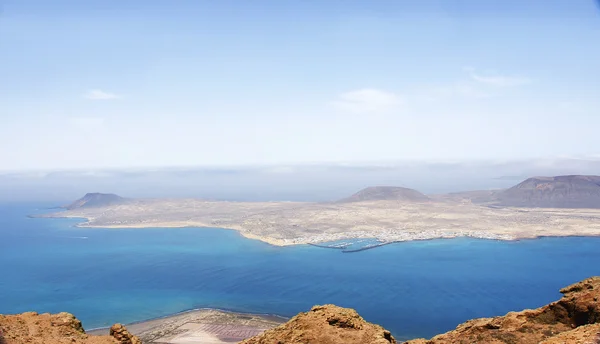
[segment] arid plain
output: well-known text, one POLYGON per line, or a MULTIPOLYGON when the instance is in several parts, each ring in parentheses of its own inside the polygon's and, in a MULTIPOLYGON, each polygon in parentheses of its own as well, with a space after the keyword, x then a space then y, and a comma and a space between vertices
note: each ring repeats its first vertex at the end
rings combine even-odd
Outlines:
POLYGON ((382 242, 420 240, 440 238, 467 237, 506 240, 533 238, 544 236, 591 236, 600 235, 600 209, 573 209, 496 207, 474 204, 470 201, 444 198, 436 199, 432 197, 429 201, 415 202, 384 200, 332 203, 262 202, 242 202, 208 201, 193 199, 150 199, 130 200, 124 203, 97 207, 85 207, 44 215, 50 217, 86 218, 78 227, 127 228, 171 227, 215 227, 238 230, 243 236, 280 246, 324 242, 355 238, 375 238, 382 242))

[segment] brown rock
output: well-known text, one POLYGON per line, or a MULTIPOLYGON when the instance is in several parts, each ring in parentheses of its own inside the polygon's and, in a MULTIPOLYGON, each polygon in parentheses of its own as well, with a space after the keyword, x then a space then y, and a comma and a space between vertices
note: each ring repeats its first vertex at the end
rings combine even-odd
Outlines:
POLYGON ((122 324, 114 324, 110 329, 110 335, 116 339, 120 344, 141 344, 141 340, 137 337, 132 335, 122 324))
POLYGON ((138 338, 132 335, 121 325, 118 332, 120 336, 119 340, 112 336, 95 336, 87 335, 84 330, 80 321, 71 314, 67 313, 51 314, 40 314, 33 312, 22 313, 24 314, 12 315, 0 315, 0 344, 112 344, 141 344, 138 338))
POLYGON ((315 306, 308 312, 298 314, 286 323, 259 335, 241 342, 240 344, 337 344, 395 344, 396 342, 391 333, 380 326, 366 322, 355 310, 331 305, 315 306))
POLYGON ((474 343, 505 344, 533 344, 544 343, 548 344, 571 343, 597 344, 591 339, 595 340, 600 320, 600 277, 593 277, 562 289, 563 297, 558 301, 534 310, 526 310, 519 312, 512 312, 500 317, 470 320, 460 325, 454 330, 434 337, 430 340, 419 339, 406 342, 404 344, 451 344, 474 343))
POLYGON ((576 329, 564 332, 541 342, 540 344, 600 344, 600 324, 592 324, 590 325, 584 325, 576 328, 576 329))

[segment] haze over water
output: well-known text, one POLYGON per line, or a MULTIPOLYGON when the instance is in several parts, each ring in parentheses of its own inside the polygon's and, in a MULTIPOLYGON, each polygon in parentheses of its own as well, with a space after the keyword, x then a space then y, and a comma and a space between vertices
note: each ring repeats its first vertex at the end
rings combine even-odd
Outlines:
POLYGON ((559 298, 559 288, 599 273, 596 262, 600 261, 600 238, 547 238, 514 242, 461 239, 399 243, 356 253, 344 254, 337 250, 307 246, 277 247, 241 237, 236 231, 206 228, 160 229, 79 229, 73 227, 77 220, 26 218, 44 205, 34 204, 0 205, 0 263, 2 267, 0 282, 0 313, 14 313, 28 311, 74 313, 88 329, 123 322, 139 321, 200 307, 212 307, 247 312, 292 316, 317 304, 331 303, 356 309, 366 320, 379 324, 392 331, 397 338, 428 337, 451 329, 461 322, 476 317, 500 315, 512 310, 538 307, 559 298))

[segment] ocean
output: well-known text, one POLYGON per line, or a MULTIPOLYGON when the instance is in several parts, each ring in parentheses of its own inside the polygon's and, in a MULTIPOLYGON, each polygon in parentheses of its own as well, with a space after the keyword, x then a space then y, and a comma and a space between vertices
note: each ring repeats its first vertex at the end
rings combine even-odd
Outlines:
POLYGON ((66 311, 76 315, 88 329, 155 318, 191 309, 208 307, 244 312, 292 316, 317 304, 335 304, 356 309, 366 320, 382 325, 399 338, 429 337, 452 329, 460 323, 472 318, 502 315, 509 311, 538 307, 560 298, 559 289, 580 280, 600 273, 600 238, 568 237, 505 242, 465 238, 397 243, 354 253, 343 253, 338 250, 310 246, 276 247, 240 236, 236 231, 215 228, 89 229, 76 228, 77 219, 34 219, 26 216, 38 212, 47 204, 0 204, 0 313, 7 314, 27 311, 48 312, 66 311))

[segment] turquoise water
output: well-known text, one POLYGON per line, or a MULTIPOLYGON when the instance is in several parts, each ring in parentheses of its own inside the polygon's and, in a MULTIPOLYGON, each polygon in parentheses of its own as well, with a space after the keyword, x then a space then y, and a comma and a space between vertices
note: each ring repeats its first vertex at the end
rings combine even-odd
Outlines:
POLYGON ((590 276, 600 274, 600 238, 548 238, 515 242, 462 239, 425 241, 393 244, 355 253, 309 246, 277 247, 241 237, 235 231, 205 228, 163 229, 80 229, 72 227, 76 220, 54 219, 30 219, 25 216, 35 212, 36 205, 0 205, 0 313, 13 313, 34 310, 40 312, 70 311, 83 321, 85 328, 106 326, 116 322, 132 322, 166 315, 198 307, 212 307, 240 311, 291 316, 316 304, 332 303, 357 309, 364 318, 388 328, 399 338, 426 337, 454 328, 457 324, 474 317, 501 315, 511 310, 537 307, 557 299, 561 287, 590 276))

